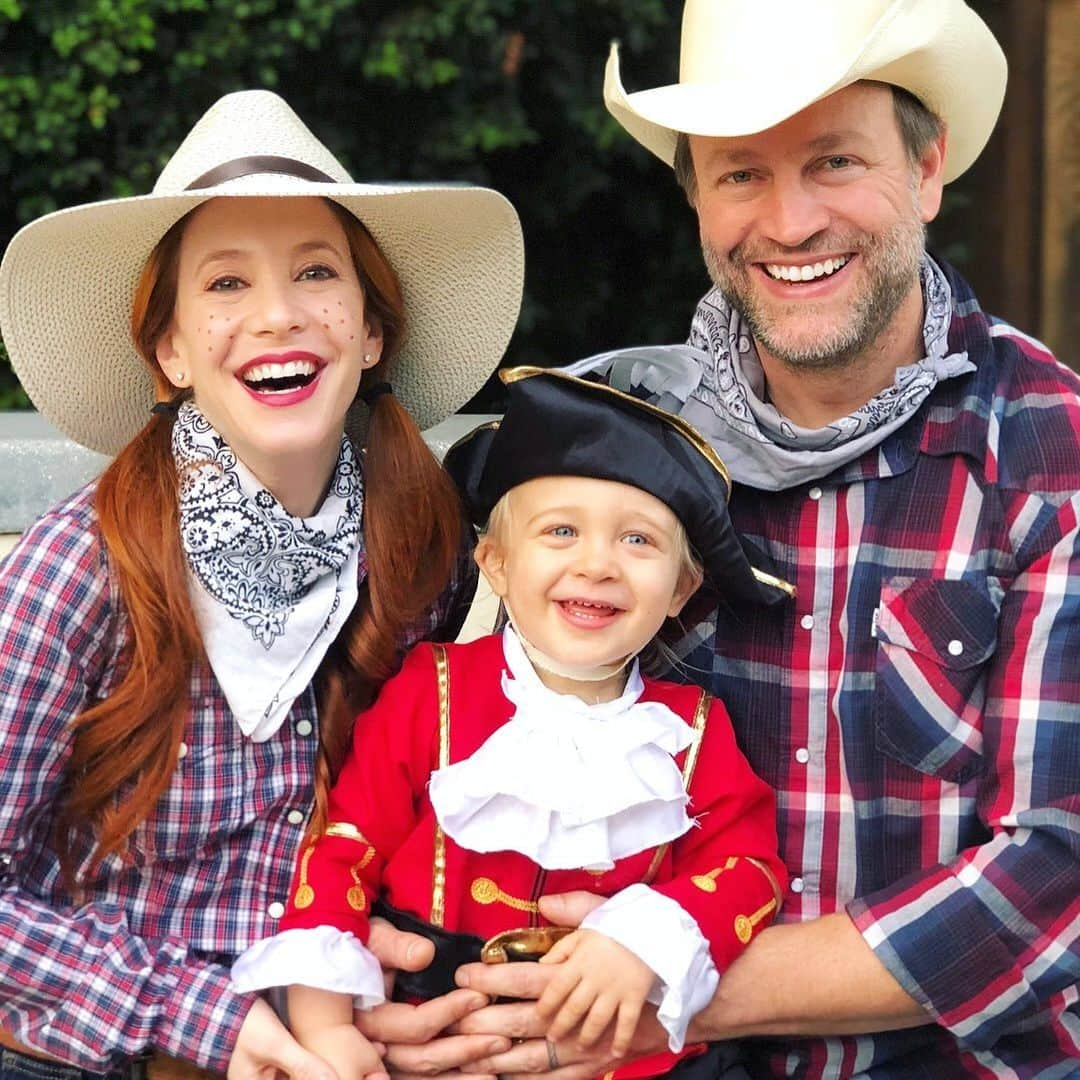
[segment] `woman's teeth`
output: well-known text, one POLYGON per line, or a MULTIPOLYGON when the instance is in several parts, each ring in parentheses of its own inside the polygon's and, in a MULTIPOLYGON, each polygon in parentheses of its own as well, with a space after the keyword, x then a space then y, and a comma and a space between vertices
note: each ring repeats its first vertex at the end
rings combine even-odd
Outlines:
POLYGON ((290 361, 285 363, 267 363, 258 365, 247 370, 243 375, 243 380, 248 386, 261 391, 285 391, 308 385, 317 373, 317 366, 309 361, 290 361))
POLYGON ((845 265, 850 259, 849 255, 838 258, 831 258, 822 262, 798 266, 771 264, 764 264, 765 271, 774 279, 794 282, 803 281, 811 281, 834 273, 845 265))

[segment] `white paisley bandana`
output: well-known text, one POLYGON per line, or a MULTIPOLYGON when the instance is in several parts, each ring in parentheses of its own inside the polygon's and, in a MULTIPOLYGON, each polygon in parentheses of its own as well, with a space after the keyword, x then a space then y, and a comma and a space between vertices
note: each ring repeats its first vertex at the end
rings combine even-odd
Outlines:
POLYGON ((898 368, 892 383, 851 414, 815 430, 796 426, 765 400, 765 377, 748 326, 717 287, 699 301, 686 345, 649 346, 618 350, 582 360, 566 369, 575 374, 603 372, 614 387, 633 393, 646 393, 654 403, 685 418, 705 436, 721 456, 736 481, 764 490, 781 490, 819 479, 874 447, 910 419, 938 382, 975 370, 966 352, 948 353, 947 334, 953 311, 951 289, 943 273, 929 256, 924 256, 920 269, 925 311, 923 330, 925 356, 915 363, 898 368))
POLYGON ((318 511, 308 518, 293 517, 251 473, 190 400, 181 406, 173 429, 172 446, 179 477, 180 536, 190 569, 193 606, 210 664, 243 733, 259 743, 276 733, 297 696, 305 689, 357 600, 363 485, 350 442, 345 437, 327 496, 318 511))

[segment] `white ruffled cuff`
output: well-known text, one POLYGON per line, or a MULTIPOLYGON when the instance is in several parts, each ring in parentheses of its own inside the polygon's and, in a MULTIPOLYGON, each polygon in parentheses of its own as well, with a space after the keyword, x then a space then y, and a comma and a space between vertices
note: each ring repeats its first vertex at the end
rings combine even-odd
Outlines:
POLYGON ((669 1035, 669 1049, 676 1053, 683 1049, 689 1022, 711 1001, 719 982, 719 975, 711 957, 708 944, 694 918, 675 901, 642 884, 634 884, 617 893, 589 914, 581 923, 581 928, 599 932, 627 948, 656 973, 659 982, 647 1000, 659 1006, 658 1018, 669 1035))
POLYGON ((385 1000, 382 972, 377 959, 353 934, 328 926, 287 930, 255 943, 237 958, 231 970, 232 987, 238 992, 251 992, 280 986, 301 985, 354 996, 354 1008, 370 1009, 385 1000))

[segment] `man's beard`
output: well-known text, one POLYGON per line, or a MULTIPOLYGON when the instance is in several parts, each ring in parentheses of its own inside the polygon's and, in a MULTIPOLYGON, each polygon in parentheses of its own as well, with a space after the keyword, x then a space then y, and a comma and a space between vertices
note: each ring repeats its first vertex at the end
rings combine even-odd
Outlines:
MULTIPOLYGON (((848 320, 812 342, 796 342, 784 327, 792 317, 774 319, 769 308, 786 302, 763 297, 751 286, 751 266, 780 256, 776 250, 758 253, 736 247, 725 261, 711 245, 703 241, 703 254, 711 279, 745 320, 755 340, 791 368, 822 370, 845 368, 858 359, 884 332, 915 284, 925 247, 925 228, 917 216, 897 222, 879 235, 863 232, 818 234, 795 248, 786 249, 780 257, 811 256, 816 253, 848 251, 857 253, 865 278, 850 307, 848 320)), ((810 301, 803 302, 801 316, 810 321, 817 312, 810 301)))

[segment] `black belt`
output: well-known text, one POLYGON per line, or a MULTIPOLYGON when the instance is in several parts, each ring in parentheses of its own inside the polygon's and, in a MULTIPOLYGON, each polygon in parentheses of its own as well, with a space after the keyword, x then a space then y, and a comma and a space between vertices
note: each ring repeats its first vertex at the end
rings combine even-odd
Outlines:
POLYGON ((402 911, 380 900, 373 905, 372 914, 383 918, 398 929, 421 936, 432 942, 435 947, 435 954, 430 966, 418 972, 397 971, 395 975, 394 999, 430 999, 446 994, 456 988, 454 974, 459 966, 479 961, 484 939, 470 934, 454 932, 438 927, 410 913, 402 911))

